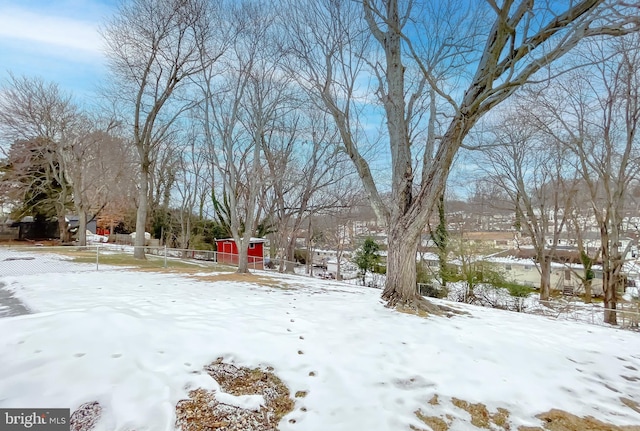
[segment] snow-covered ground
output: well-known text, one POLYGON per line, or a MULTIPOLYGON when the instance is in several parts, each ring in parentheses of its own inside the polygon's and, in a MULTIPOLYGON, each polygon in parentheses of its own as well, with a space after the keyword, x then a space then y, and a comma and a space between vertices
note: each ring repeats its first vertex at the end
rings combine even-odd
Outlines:
POLYGON ((10 262, 33 263, 32 268, 57 267, 53 272, 6 274, 0 258, 0 282, 34 314, 0 318, 0 407, 64 407, 74 409, 85 402, 99 401, 105 412, 96 430, 174 430, 175 405, 192 387, 216 388, 215 382, 201 369, 219 357, 245 366, 272 366, 292 392, 307 391, 308 396, 296 400, 296 409, 282 420, 280 430, 403 430, 411 425, 425 429, 413 413, 420 408, 426 415, 453 415, 452 431, 472 430, 469 414, 452 406, 451 397, 485 403, 491 412, 502 406, 511 412, 511 428, 540 425, 534 415, 555 408, 621 425, 640 423, 640 414, 621 403, 621 396, 640 403, 640 336, 636 333, 518 313, 461 305, 470 315, 425 319, 384 308, 378 290, 309 278, 260 273, 274 280, 268 284, 222 281, 216 282, 173 274, 115 270, 86 272, 84 266, 62 261, 55 267, 46 255, 21 255, 35 260, 10 262), (436 393, 441 401, 438 406, 427 403, 436 393))
POLYGON ((95 271, 96 265, 87 263, 81 264, 72 262, 73 258, 67 256, 50 253, 42 253, 43 248, 35 248, 34 251, 28 251, 25 247, 20 251, 12 250, 4 247, 0 247, 0 283, 2 280, 2 276, 13 275, 28 275, 37 274, 64 273, 74 271, 95 271))

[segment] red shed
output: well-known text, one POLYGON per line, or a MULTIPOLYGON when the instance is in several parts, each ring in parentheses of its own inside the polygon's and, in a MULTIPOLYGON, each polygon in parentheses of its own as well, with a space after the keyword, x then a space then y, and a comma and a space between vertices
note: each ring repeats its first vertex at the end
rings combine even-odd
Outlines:
MULTIPOLYGON (((232 265, 238 265, 238 248, 233 238, 229 238, 225 239, 216 239, 217 255, 217 262, 232 265)), ((250 269, 263 269, 264 256, 263 255, 263 245, 266 239, 262 238, 251 238, 250 241, 248 251, 248 263, 250 269)))

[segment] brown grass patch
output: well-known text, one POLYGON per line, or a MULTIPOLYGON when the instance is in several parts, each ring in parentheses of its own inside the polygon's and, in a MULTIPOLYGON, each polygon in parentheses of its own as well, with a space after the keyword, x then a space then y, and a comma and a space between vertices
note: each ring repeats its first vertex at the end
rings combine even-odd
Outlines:
POLYGON ((438 316, 442 316, 450 318, 456 315, 469 315, 470 313, 460 310, 456 308, 442 305, 436 305, 423 298, 415 299, 408 302, 399 302, 394 305, 390 305, 397 311, 403 313, 417 316, 422 318, 426 318, 433 315, 438 316))
POLYGON ((171 266, 167 267, 167 268, 155 266, 135 266, 135 262, 127 269, 143 272, 155 272, 173 274, 190 275, 209 271, 214 272, 220 272, 225 271, 215 267, 201 267, 188 264, 184 264, 187 266, 179 266, 181 267, 171 266))
POLYGON ((238 273, 227 269, 227 267, 201 267, 190 265, 188 267, 178 268, 131 268, 135 270, 145 272, 157 272, 186 275, 200 281, 215 283, 216 282, 242 282, 256 284, 267 287, 276 288, 284 290, 294 290, 294 289, 283 285, 276 279, 252 273, 238 273), (211 275, 203 275, 208 271, 212 271, 211 275))
MULTIPOLYGON (((523 426, 518 427, 518 431, 640 431, 640 425, 616 426, 599 420, 589 416, 582 418, 561 410, 554 409, 535 416, 542 421, 542 425, 537 427, 523 426)), ((454 397, 450 400, 454 406, 467 412, 471 415, 471 424, 477 428, 484 429, 500 429, 507 431, 511 430, 509 421, 510 411, 499 407, 495 413, 491 413, 483 403, 474 404, 454 397)), ((453 420, 452 416, 427 416, 419 410, 414 413, 423 422, 435 431, 447 431, 453 420)), ((640 404, 630 399, 621 397, 621 402, 640 413, 640 404)), ((439 404, 438 396, 434 395, 428 403, 434 406, 439 404)), ((419 429, 412 426, 413 430, 419 429)))
POLYGON ((278 423, 283 416, 293 410, 294 402, 290 397, 290 393, 288 389, 278 377, 270 371, 257 368, 253 369, 236 367, 219 360, 205 367, 206 371, 218 382, 224 392, 236 395, 250 395, 255 394, 262 395, 266 404, 257 412, 226 405, 219 403, 215 398, 215 393, 199 389, 189 392, 190 399, 180 401, 176 407, 176 427, 186 431, 276 431, 278 423))
POLYGON ((423 310, 401 305, 399 305, 395 307, 396 311, 407 314, 419 316, 418 317, 426 318, 430 316, 431 314, 423 310))
MULTIPOLYGON (((194 276, 196 279, 209 282, 243 282, 257 284, 284 289, 289 289, 291 288, 284 287, 275 279, 258 275, 251 273, 242 274, 235 272, 228 272, 230 273, 206 275, 198 275, 194 276)), ((195 271, 197 272, 203 272, 202 271, 195 271)))
MULTIPOLYGON (((419 410, 414 413, 418 419, 427 425, 434 431, 449 431, 450 424, 440 417, 434 416, 427 416, 422 413, 423 412, 419 410)), ((411 429, 415 431, 419 431, 419 429, 415 427, 411 426, 411 429)))
MULTIPOLYGON (((553 409, 547 412, 535 416, 543 421, 544 430, 553 431, 640 431, 640 426, 617 426, 606 423, 589 416, 582 418, 561 410, 553 409)), ((521 428, 517 431, 523 431, 521 428)))
POLYGON ((497 412, 492 414, 490 413, 485 405, 481 403, 476 403, 474 404, 454 397, 451 402, 457 407, 468 412, 472 416, 471 424, 479 428, 491 429, 492 424, 501 428, 507 431, 511 429, 508 421, 509 417, 509 413, 506 409, 498 408, 497 412))

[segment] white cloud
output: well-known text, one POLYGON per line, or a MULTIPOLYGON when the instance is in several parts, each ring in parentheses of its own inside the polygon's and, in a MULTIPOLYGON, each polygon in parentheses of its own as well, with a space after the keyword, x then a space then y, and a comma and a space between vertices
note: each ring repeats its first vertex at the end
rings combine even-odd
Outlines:
POLYGON ((17 41, 31 45, 39 45, 62 50, 66 49, 76 51, 85 55, 90 54, 97 56, 102 55, 102 40, 97 31, 97 23, 69 18, 44 14, 17 8, 0 8, 0 40, 17 41))

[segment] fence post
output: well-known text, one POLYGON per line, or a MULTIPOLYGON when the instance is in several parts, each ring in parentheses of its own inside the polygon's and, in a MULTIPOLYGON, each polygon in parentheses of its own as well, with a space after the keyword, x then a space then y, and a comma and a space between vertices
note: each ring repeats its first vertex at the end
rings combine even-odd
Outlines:
POLYGON ((96 271, 100 270, 99 269, 99 245, 96 245, 96 271))
POLYGON ((164 248, 164 268, 167 268, 167 247, 165 243, 164 248))

